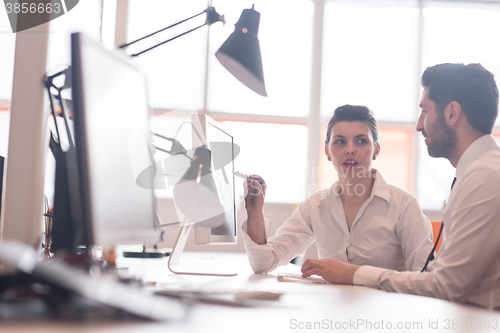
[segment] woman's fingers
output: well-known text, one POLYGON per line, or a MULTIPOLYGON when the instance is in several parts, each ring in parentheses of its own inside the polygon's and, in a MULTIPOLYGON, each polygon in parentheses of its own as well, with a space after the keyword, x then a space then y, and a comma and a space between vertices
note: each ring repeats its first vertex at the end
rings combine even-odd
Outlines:
POLYGON ((260 181, 264 184, 265 184, 265 182, 263 178, 259 175, 256 174, 252 174, 248 176, 251 178, 252 178, 256 179, 260 181))
POLYGON ((261 181, 265 184, 261 176, 256 175, 252 175, 254 179, 249 179, 244 182, 245 194, 245 206, 247 210, 253 210, 257 209, 261 210, 264 204, 264 201, 266 185, 262 185, 258 182, 261 181))
POLYGON ((260 189, 265 196, 265 194, 267 189, 267 185, 264 179, 259 175, 255 174, 252 174, 248 177, 255 179, 255 180, 251 182, 252 186, 256 186, 255 187, 260 189), (255 181, 256 180, 258 181, 255 181))

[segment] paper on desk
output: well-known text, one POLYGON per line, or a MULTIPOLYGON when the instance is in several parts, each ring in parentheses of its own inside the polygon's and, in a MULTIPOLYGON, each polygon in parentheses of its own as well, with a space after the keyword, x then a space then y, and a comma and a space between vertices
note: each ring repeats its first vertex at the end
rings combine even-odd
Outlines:
POLYGON ((280 305, 279 300, 283 293, 279 293, 267 291, 232 291, 222 292, 224 291, 215 292, 195 291, 172 289, 163 289, 156 291, 156 294, 160 295, 177 297, 189 299, 194 299, 198 301, 216 304, 235 306, 251 307, 256 306, 273 306, 280 305))

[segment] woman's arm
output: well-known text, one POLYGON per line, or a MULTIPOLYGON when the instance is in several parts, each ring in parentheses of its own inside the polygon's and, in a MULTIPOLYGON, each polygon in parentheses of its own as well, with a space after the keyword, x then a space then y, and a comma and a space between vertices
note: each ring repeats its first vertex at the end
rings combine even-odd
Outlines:
MULTIPOLYGON (((314 235, 311 227, 310 214, 310 204, 309 199, 299 205, 291 217, 286 220, 278 229, 275 236, 267 238, 266 237, 271 221, 269 220, 265 221, 263 214, 263 205, 266 187, 261 185, 256 181, 245 183, 247 194, 245 198, 245 204, 248 215, 248 220, 242 225, 243 233, 243 239, 248 258, 252 268, 257 273, 264 273, 272 271, 278 266, 286 264, 294 257, 302 253, 314 240, 314 235)), ((251 177, 264 181, 259 176, 251 175, 251 177)))
POLYGON ((246 181, 245 186, 246 191, 245 202, 245 207, 247 211, 247 233, 255 243, 261 245, 266 244, 265 227, 264 220, 263 207, 265 199, 265 193, 267 186, 262 177, 255 175, 250 175, 250 177, 260 180, 263 185, 261 185, 258 180, 246 181))

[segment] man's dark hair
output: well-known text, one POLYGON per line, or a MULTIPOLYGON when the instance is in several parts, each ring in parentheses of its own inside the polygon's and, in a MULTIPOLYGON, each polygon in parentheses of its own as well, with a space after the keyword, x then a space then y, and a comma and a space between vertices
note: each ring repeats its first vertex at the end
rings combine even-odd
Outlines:
POLYGON ((337 108, 334 112, 333 116, 330 119, 328 124, 327 129, 325 144, 328 145, 330 140, 331 132, 334 125, 340 122, 345 121, 353 122, 356 121, 360 121, 366 123, 370 130, 371 130, 374 142, 374 145, 378 145, 378 130, 376 121, 373 116, 373 112, 369 110, 366 106, 362 106, 350 105, 346 104, 337 108))
POLYGON ((459 103, 466 118, 473 128, 482 133, 487 134, 491 134, 498 114, 498 106, 499 92, 493 74, 479 64, 450 64, 446 63, 433 66, 426 69, 422 75, 421 81, 422 87, 429 87, 429 98, 435 103, 437 111, 442 113, 447 105, 454 100, 459 103))

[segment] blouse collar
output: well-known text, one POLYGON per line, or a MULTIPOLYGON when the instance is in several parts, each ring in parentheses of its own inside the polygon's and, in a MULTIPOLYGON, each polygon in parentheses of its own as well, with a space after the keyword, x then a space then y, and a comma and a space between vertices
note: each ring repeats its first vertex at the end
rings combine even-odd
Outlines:
MULTIPOLYGON (((372 177, 375 179, 370 197, 376 196, 381 198, 386 201, 389 206, 390 202, 390 190, 389 186, 383 178, 381 174, 377 170, 373 168, 372 171, 372 177)), ((320 206, 325 204, 330 207, 337 201, 340 200, 341 188, 340 181, 336 181, 328 190, 327 189, 320 200, 319 204, 320 206)))

